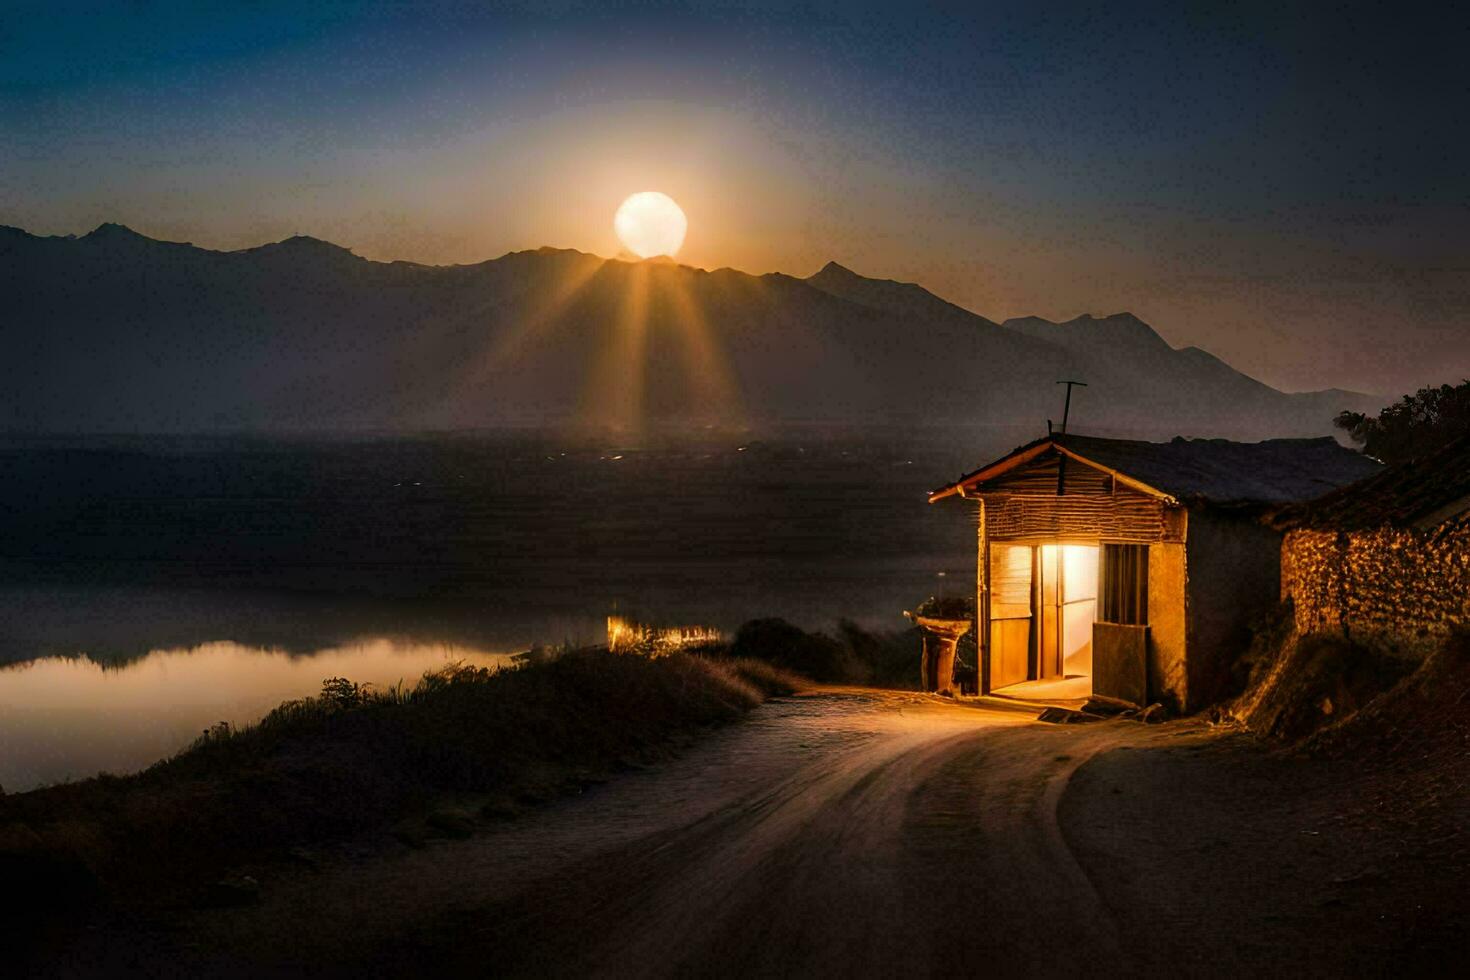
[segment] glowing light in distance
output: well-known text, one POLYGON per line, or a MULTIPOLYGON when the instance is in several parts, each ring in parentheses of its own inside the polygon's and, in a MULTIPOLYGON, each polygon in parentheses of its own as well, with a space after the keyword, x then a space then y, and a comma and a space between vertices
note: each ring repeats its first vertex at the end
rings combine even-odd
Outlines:
POLYGON ((654 191, 645 191, 632 194, 620 205, 614 217, 614 229, 619 239, 628 250, 641 258, 676 255, 687 232, 687 217, 677 203, 667 195, 654 191))

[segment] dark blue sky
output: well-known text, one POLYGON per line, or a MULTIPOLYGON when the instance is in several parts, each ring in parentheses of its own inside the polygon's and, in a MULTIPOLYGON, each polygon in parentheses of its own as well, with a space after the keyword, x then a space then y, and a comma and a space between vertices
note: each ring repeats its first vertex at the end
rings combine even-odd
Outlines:
POLYGON ((872 275, 912 279, 993 318, 1033 313, 1055 318, 1132 309, 1176 344, 1200 344, 1269 382, 1291 388, 1342 385, 1392 392, 1470 374, 1470 180, 1467 176, 1470 18, 1406 4, 1178 3, 897 5, 689 4, 411 4, 89 4, 9 4, 0 26, 0 222, 48 233, 82 232, 105 219, 211 247, 241 247, 299 232, 332 239, 371 257, 466 262, 545 243, 612 253, 611 211, 627 192, 653 188, 671 193, 691 216, 684 262, 807 275, 831 257, 872 275))

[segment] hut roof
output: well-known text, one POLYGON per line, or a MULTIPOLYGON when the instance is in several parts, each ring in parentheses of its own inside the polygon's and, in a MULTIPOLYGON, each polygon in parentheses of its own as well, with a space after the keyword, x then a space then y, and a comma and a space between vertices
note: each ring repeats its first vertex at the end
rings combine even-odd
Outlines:
POLYGON ((1427 529, 1458 519, 1470 519, 1470 435, 1463 435, 1436 452, 1388 468, 1371 477, 1318 498, 1282 509, 1272 520, 1277 526, 1348 530, 1387 526, 1427 529))
POLYGON ((1222 439, 1186 439, 1179 437, 1164 443, 1102 438, 1067 434, 1041 438, 929 495, 931 502, 979 488, 981 484, 1025 464, 1050 450, 1115 474, 1123 482, 1160 497, 1189 503, 1285 503, 1310 499, 1381 470, 1379 463, 1345 448, 1331 438, 1279 439, 1246 444, 1222 439))

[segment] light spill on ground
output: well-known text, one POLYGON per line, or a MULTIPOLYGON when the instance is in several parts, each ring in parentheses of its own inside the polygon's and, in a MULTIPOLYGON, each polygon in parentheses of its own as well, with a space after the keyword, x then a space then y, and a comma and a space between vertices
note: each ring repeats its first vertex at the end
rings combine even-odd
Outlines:
POLYGON ((855 973, 966 968, 980 939, 991 947, 985 961, 1059 969, 1083 966, 1099 952, 1117 949, 1106 917, 1056 827, 1056 804, 1067 778, 1088 756, 1123 739, 1153 739, 1157 732, 1132 724, 1057 727, 1036 724, 1034 706, 958 705, 915 694, 831 689, 767 704, 667 765, 633 775, 469 840, 268 881, 259 908, 198 914, 182 930, 202 969, 242 963, 288 970, 322 962, 417 970, 425 968, 524 974, 855 973), (1075 923, 1077 944, 1037 943, 1034 918, 1039 907, 1075 923))

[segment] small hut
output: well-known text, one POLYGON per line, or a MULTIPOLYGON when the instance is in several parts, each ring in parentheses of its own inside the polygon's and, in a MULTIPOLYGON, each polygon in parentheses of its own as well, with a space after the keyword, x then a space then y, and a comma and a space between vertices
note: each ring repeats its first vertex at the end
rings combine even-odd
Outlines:
POLYGON ((1470 434, 1427 456, 1393 466, 1370 478, 1277 514, 1272 523, 1285 534, 1282 550, 1282 597, 1292 603, 1298 633, 1340 632, 1358 640, 1374 642, 1410 656, 1423 655, 1455 627, 1470 624, 1470 434))
POLYGON ((1253 444, 1203 438, 1159 443, 1058 434, 1035 440, 931 493, 930 503, 958 497, 974 504, 978 531, 976 616, 981 692, 1066 698, 1098 694, 1137 704, 1161 701, 1178 710, 1196 710, 1221 696, 1234 659, 1248 641, 1248 623, 1279 601, 1281 533, 1260 521, 1270 507, 1309 499, 1374 473, 1379 465, 1328 438, 1272 440, 1253 444))

